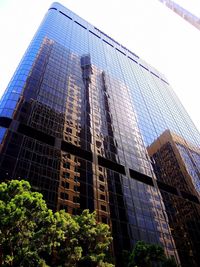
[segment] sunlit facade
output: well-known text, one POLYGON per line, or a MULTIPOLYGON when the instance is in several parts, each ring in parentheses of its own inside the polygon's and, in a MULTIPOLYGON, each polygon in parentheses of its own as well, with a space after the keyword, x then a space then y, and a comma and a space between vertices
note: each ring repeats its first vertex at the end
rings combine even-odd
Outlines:
POLYGON ((200 165, 200 150, 187 142, 179 136, 167 130, 163 133, 147 148, 158 180, 157 181, 159 187, 165 189, 161 191, 165 205, 176 246, 178 250, 180 258, 184 264, 183 266, 199 266, 195 265, 200 261, 199 250, 199 238, 200 220, 199 222, 200 211, 195 203, 199 204, 200 194, 200 182, 199 171, 198 169, 200 165), (168 193, 171 189, 171 195, 166 193, 166 184, 168 187, 168 193))
POLYGON ((188 142, 186 143, 184 139, 178 136, 167 130, 156 140, 147 148, 149 154, 151 158, 153 163, 154 169, 158 177, 162 177, 161 180, 174 187, 182 191, 187 192, 193 195, 193 196, 200 197, 200 183, 198 166, 200 165, 200 149, 198 149, 189 144, 188 142), (168 175, 162 175, 167 174, 168 175))
MULTIPOLYGON (((60 4, 54 3, 49 9, 10 82, 0 102, 0 170, 1 180, 16 178, 28 179, 34 188, 42 192, 49 207, 54 210, 63 209, 72 214, 77 214, 84 209, 96 210, 98 220, 110 225, 113 233, 113 250, 117 266, 123 266, 122 250, 130 250, 139 239, 151 243, 157 243, 163 246, 168 257, 173 257, 185 267, 180 256, 189 248, 177 246, 167 208, 163 192, 173 198, 177 196, 174 185, 167 186, 169 181, 158 182, 157 173, 148 150, 149 146, 158 139, 165 130, 170 130, 197 148, 200 143, 200 135, 174 93, 165 77, 125 47, 60 4)), ((190 193, 190 200, 183 194, 177 195, 180 202, 189 201, 194 208, 197 219, 200 206, 195 190, 190 193)), ((198 267, 198 259, 191 255, 193 266, 198 267)), ((197 176, 200 164, 197 163, 197 176)))

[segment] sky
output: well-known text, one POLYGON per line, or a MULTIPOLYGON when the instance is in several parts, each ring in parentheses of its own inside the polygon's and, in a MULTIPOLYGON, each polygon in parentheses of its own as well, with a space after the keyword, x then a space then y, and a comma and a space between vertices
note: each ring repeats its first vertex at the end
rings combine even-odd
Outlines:
MULTIPOLYGON (((157 0, 95 0, 60 0, 59 2, 104 32, 135 53, 166 76, 169 82, 180 99, 200 132, 200 75, 199 71, 200 57, 200 31, 185 21, 157 0)), ((17 66, 39 25, 42 19, 52 2, 48 0, 0 0, 0 34, 1 38, 0 45, 0 96, 2 95, 17 66)), ((197 16, 200 16, 200 0, 175 0, 180 5, 188 9, 197 16)))

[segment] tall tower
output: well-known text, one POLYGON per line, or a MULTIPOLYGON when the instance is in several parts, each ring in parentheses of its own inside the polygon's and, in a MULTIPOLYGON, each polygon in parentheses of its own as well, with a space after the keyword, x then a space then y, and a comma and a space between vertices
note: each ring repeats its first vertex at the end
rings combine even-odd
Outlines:
MULTIPOLYGON (((35 190, 42 192, 49 207, 54 210, 63 209, 72 214, 79 214, 83 209, 96 210, 98 220, 109 224, 112 228, 114 253, 117 266, 123 267, 123 250, 131 250, 137 240, 161 244, 167 256, 173 258, 184 267, 196 267, 200 265, 198 250, 200 230, 198 226, 200 215, 199 195, 195 186, 185 187, 178 190, 173 182, 174 174, 159 165, 163 157, 162 153, 156 153, 157 162, 149 149, 156 140, 162 143, 160 136, 167 130, 180 137, 185 148, 193 147, 193 151, 198 151, 200 140, 199 134, 165 77, 128 49, 103 32, 58 3, 54 3, 50 7, 11 80, 0 102, 0 180, 13 179, 28 179, 35 190), (182 228, 173 228, 175 220, 180 220, 181 213, 182 228), (180 240, 184 239, 184 246, 180 246, 180 240), (181 210, 181 206, 189 208, 181 210)), ((195 153, 191 153, 191 160, 195 161, 197 185, 200 165, 195 153)), ((185 172, 182 179, 189 178, 185 172)))
POLYGON ((164 4, 173 11, 184 19, 189 23, 191 24, 199 30, 200 30, 200 18, 191 13, 187 10, 182 7, 173 1, 169 0, 159 0, 160 2, 164 4))

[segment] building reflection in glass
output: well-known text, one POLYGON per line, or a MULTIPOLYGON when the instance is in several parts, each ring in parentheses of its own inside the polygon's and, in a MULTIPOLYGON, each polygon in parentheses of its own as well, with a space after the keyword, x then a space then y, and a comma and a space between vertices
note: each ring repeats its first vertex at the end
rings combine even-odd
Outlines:
POLYGON ((10 82, 0 102, 0 179, 24 178, 30 181, 33 188, 43 193, 49 207, 55 210, 64 209, 72 214, 77 214, 86 208, 97 211, 98 220, 107 223, 111 226, 114 238, 113 245, 117 265, 123 267, 122 251, 131 249, 137 240, 162 244, 167 255, 175 258, 178 263, 180 257, 182 266, 187 262, 190 267, 200 265, 197 253, 199 246, 198 216, 199 204, 199 153, 200 135, 175 95, 165 77, 132 52, 101 31, 58 3, 53 3, 46 15, 10 82), (167 128, 181 138, 173 145, 163 143, 163 148, 159 147, 159 153, 150 153, 151 146, 167 128), (189 255, 187 261, 184 255, 189 255), (178 257, 176 246, 180 255, 178 257), (165 144, 168 150, 166 154, 165 144), (183 241, 184 246, 179 245, 183 241))
POLYGON ((153 172, 147 162, 147 154, 137 125, 135 112, 131 104, 127 104, 128 116, 120 103, 121 99, 117 97, 119 92, 123 92, 120 98, 128 99, 128 87, 92 64, 89 53, 80 57, 46 37, 43 41, 38 54, 25 84, 22 95, 18 102, 13 118, 20 125, 23 135, 9 131, 3 145, 4 162, 2 165, 5 172, 9 171, 4 164, 9 161, 15 166, 10 177, 27 177, 34 188, 42 192, 49 206, 54 209, 63 209, 75 215, 85 208, 97 211, 98 219, 103 222, 110 224, 114 237, 114 249, 120 263, 122 249, 130 250, 136 241, 142 239, 148 242, 160 243, 165 247, 166 253, 177 258, 176 252, 170 231, 161 197, 155 188, 136 181, 126 175, 126 171, 118 170, 118 166, 123 166, 148 175, 153 172), (87 156, 80 157, 62 149, 62 141, 73 146, 92 153, 92 160, 88 160, 87 156), (108 160, 116 165, 110 169, 99 163, 99 158, 108 160), (46 136, 36 136, 37 132, 28 132, 35 129, 46 136), (58 62, 58 54, 63 55, 58 62), (14 157, 13 153, 17 154, 17 161, 14 157), (128 124, 129 131, 125 129, 128 124), (127 145, 127 137, 130 141, 127 145))
POLYGON ((199 181, 198 160, 200 156, 200 151, 196 149, 193 145, 189 145, 184 139, 167 130, 153 143, 148 147, 148 151, 153 163, 153 165, 158 181, 169 185, 177 190, 177 195, 172 191, 171 193, 163 186, 161 192, 165 205, 169 220, 169 222, 181 262, 182 266, 198 266, 198 262, 200 262, 199 254, 200 244, 200 210, 198 202, 199 194, 199 181))

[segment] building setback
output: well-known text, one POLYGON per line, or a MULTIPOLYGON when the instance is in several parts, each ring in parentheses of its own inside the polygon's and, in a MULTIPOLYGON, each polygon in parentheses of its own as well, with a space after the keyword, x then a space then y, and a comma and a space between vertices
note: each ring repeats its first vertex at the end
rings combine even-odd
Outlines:
MULTIPOLYGON (((153 158, 149 148, 155 141, 162 143, 159 138, 164 131, 171 131, 183 140, 186 148, 192 145, 194 151, 199 150, 200 136, 188 115, 174 93, 165 77, 125 47, 60 4, 53 3, 44 18, 10 82, 0 102, 0 176, 2 181, 8 179, 28 179, 34 189, 42 192, 49 207, 54 210, 63 209, 72 214, 78 214, 84 209, 96 210, 98 220, 110 224, 113 235, 113 249, 117 266, 123 266, 122 250, 130 250, 138 240, 161 244, 164 248, 167 256, 173 258, 184 267, 196 267, 200 265, 198 253, 200 245, 200 237, 199 217, 200 208, 198 191, 199 179, 199 161, 194 153, 189 154, 195 163, 195 181, 189 192, 185 186, 179 190, 179 176, 173 184, 174 175, 160 166, 161 174, 157 171, 164 157, 157 152, 158 162, 153 158), (188 224, 185 228, 174 229, 174 220, 180 220, 179 213, 183 224, 188 224), (184 246, 179 245, 184 235, 184 246), (192 214, 192 221, 186 218, 192 214), (166 176, 168 179, 159 179, 166 176)), ((183 179, 187 179, 187 173, 182 172, 183 179)))

